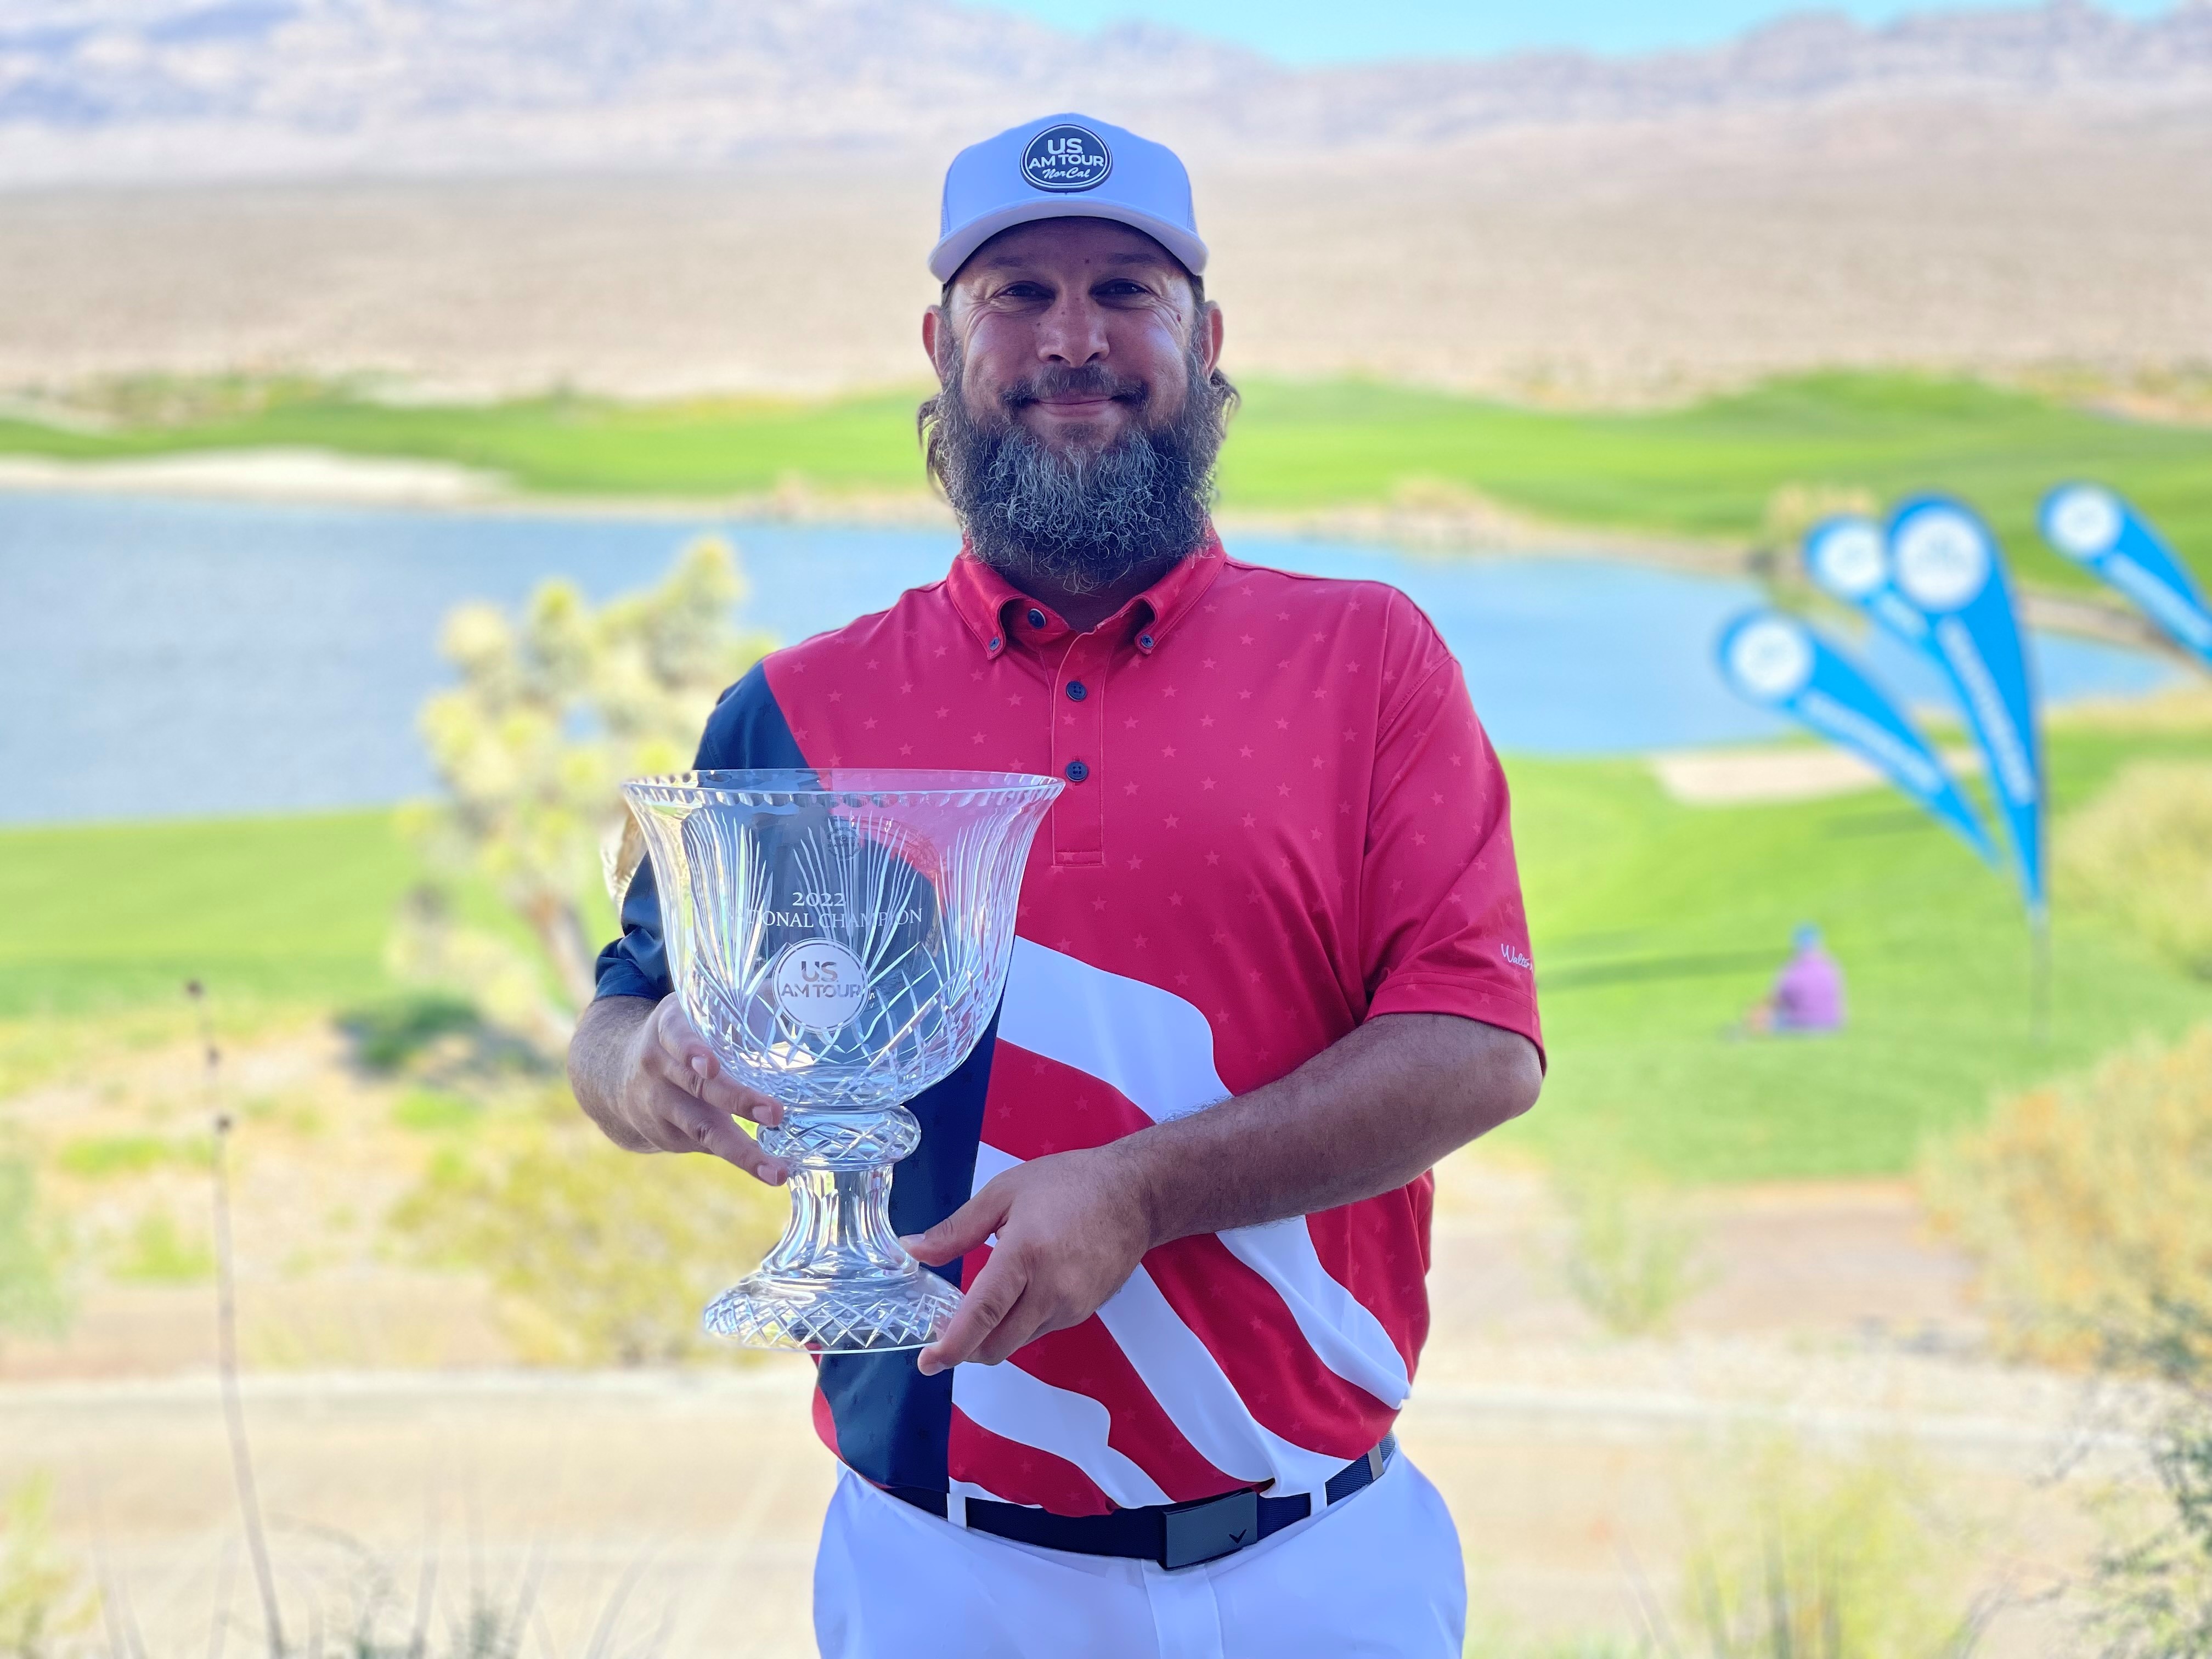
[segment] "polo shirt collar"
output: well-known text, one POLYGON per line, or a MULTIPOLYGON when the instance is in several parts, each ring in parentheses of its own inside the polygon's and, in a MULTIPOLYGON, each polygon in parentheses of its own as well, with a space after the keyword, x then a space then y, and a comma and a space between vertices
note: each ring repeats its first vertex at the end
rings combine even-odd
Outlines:
MULTIPOLYGON (((997 658, 1018 640, 1041 646, 1067 636, 1074 631, 1051 607, 1014 587, 1002 574, 974 555, 965 541, 946 579, 947 595, 988 659, 997 658)), ((1202 544, 1098 626, 1097 632, 1132 638, 1138 650, 1147 655, 1157 650, 1209 589, 1223 568, 1226 556, 1218 535, 1209 524, 1202 544)))

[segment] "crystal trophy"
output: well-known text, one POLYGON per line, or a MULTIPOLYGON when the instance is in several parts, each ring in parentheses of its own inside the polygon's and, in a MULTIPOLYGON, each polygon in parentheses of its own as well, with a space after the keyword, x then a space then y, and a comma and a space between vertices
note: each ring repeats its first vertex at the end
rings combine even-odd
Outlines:
POLYGON ((708 1306, 705 1328, 750 1347, 841 1354, 920 1347, 940 1335, 961 1293, 900 1248, 889 1221, 891 1167, 921 1144, 921 1125, 904 1103, 951 1073, 968 1057, 994 1014, 1009 968, 1020 881, 1034 833, 1062 783, 1036 775, 835 768, 710 771, 633 781, 622 787, 653 864, 670 975, 684 1012, 732 1079, 781 1103, 782 1124, 760 1132, 762 1147, 790 1167, 791 1212, 784 1234, 757 1270, 708 1306))

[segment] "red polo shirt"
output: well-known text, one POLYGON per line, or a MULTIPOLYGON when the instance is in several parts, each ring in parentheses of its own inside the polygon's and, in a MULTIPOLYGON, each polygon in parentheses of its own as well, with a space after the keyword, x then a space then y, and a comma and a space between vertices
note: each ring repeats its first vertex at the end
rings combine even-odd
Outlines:
MULTIPOLYGON (((772 654, 717 708, 698 764, 997 769, 1068 779, 1034 846, 1021 895, 1015 960, 996 1027, 968 1067, 915 1103, 925 1143, 894 1177, 894 1224, 919 1231, 1018 1161, 1099 1144, 1281 1078, 1376 1013, 1434 1012, 1472 1018, 1541 1041, 1502 771, 1471 707, 1458 665, 1418 608, 1386 585, 1311 578, 1237 562, 1212 541, 1103 623, 1082 634, 970 556, 886 611, 772 654)), ((1079 1512, 1195 1498, 1272 1480, 1278 1494, 1310 1491, 1382 1438, 1403 1401, 1425 1331, 1430 1176, 1399 1190, 1312 1216, 1164 1245, 1089 1322, 1031 1343, 1007 1363, 921 1379, 906 1355, 824 1360, 817 1422, 835 1449, 868 1479, 1079 1512)), ((665 994, 650 884, 625 907, 626 935, 602 959, 601 994, 665 994)))

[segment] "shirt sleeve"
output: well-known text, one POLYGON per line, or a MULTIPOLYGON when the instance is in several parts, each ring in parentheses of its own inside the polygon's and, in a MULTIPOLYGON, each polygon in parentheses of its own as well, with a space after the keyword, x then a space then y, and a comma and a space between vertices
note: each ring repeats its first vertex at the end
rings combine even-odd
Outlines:
MULTIPOLYGON (((764 660, 721 695, 704 728, 694 767, 700 771, 746 768, 799 768, 805 763, 768 682, 764 660)), ((595 1000, 620 995, 658 1000, 672 990, 665 961, 655 872, 649 856, 639 867, 624 897, 620 917, 623 933, 603 950, 597 959, 595 1000)))
POLYGON ((1395 702, 1387 697, 1376 746, 1363 878, 1362 945, 1369 1015, 1431 1012, 1469 1018, 1517 1032, 1543 1050, 1529 939, 1512 842, 1508 787, 1504 771, 1474 713, 1458 663, 1420 612, 1401 596, 1391 632, 1399 637, 1387 654, 1399 688, 1395 702))

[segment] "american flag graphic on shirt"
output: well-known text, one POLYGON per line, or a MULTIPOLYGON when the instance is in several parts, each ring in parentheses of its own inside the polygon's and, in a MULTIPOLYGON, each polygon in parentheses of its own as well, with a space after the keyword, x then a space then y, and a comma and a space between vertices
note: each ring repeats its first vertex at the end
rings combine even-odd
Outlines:
MULTIPOLYGON (((1097 629, 1080 635, 970 557, 884 611, 772 655, 722 700, 701 744, 700 768, 795 765, 979 768, 1070 777, 1033 849, 1023 888, 1014 960, 994 1030, 963 1067, 915 1103, 924 1144, 893 1176, 893 1224, 903 1233, 933 1225, 1002 1170, 1052 1153, 1097 1146, 1273 1081, 1378 1013, 1456 1013, 1540 1038, 1502 771, 1469 705, 1458 665, 1413 605, 1386 586, 1308 578, 1232 562, 1211 544, 1097 629)), ((1279 1496, 1311 1491, 1382 1437, 1406 1399, 1425 1333, 1431 1179, 1331 1211, 1159 1247, 1089 1321, 1031 1342, 1006 1362, 921 1378, 908 1354, 824 1358, 814 1418, 830 1448, 872 1481, 1090 1514, 1266 1485, 1279 1496)), ((642 873, 601 966, 600 994, 664 995, 656 896, 642 873)), ((971 1283, 988 1247, 957 1265, 971 1283)))

